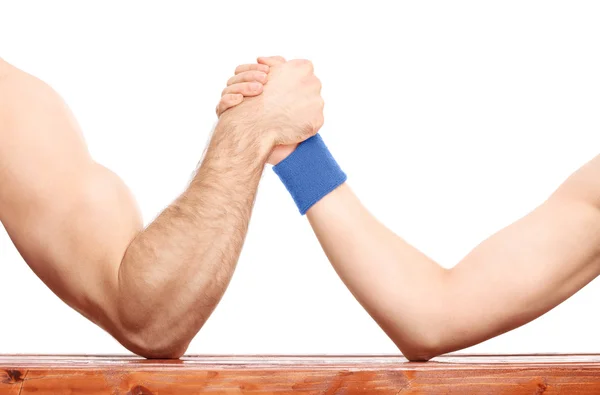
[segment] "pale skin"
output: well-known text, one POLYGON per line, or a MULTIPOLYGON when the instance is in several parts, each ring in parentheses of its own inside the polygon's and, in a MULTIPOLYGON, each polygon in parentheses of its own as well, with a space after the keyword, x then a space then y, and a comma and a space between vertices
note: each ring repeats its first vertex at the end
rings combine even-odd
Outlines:
MULTIPOLYGON (((409 360, 427 360, 438 355, 471 346, 516 328, 542 315, 567 299, 600 274, 600 156, 596 156, 573 174, 544 202, 529 214, 485 240, 450 270, 444 268, 396 235, 371 215, 345 182, 308 210, 307 217, 321 245, 334 268, 356 298, 394 342, 409 360)), ((277 163, 291 153, 296 146, 281 147, 282 154, 271 162, 277 163)), ((221 102, 221 114, 230 106, 221 102)))
MULTIPOLYGON (((239 80, 229 93, 247 98, 219 120, 199 168, 186 190, 145 229, 134 198, 118 176, 93 160, 89 153, 76 120, 56 92, 43 82, 0 59, 0 213, 0 220, 28 265, 63 301, 108 332, 133 353, 152 358, 176 358, 181 356, 220 300, 231 278, 245 238, 258 184, 265 164, 276 144, 296 144, 314 135, 323 123, 323 102, 320 95, 320 84, 309 61, 274 62, 275 58, 260 58, 261 64, 242 65, 235 70, 239 80), (268 88, 252 80, 266 82, 269 73, 268 88)), ((198 147, 199 159, 203 148, 198 147)))

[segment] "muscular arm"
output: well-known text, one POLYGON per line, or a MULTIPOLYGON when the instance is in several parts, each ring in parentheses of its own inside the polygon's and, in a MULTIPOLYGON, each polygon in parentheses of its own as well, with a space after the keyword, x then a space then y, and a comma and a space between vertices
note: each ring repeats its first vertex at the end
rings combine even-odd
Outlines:
POLYGON ((21 254, 36 274, 63 300, 82 314, 105 329, 131 351, 147 357, 180 357, 215 307, 229 282, 245 237, 258 183, 270 148, 260 145, 248 126, 236 126, 232 119, 222 119, 215 130, 201 166, 185 192, 144 230, 134 199, 118 176, 91 160, 78 126, 65 105, 51 88, 35 78, 0 61, 0 219, 21 254))
POLYGON ((528 215, 485 240, 452 269, 446 270, 384 227, 365 209, 347 185, 343 184, 307 211, 308 218, 322 246, 337 272, 358 300, 410 360, 425 360, 437 355, 471 346, 524 324, 543 314, 568 298, 597 276, 600 270, 600 155, 575 173, 545 202, 528 215))

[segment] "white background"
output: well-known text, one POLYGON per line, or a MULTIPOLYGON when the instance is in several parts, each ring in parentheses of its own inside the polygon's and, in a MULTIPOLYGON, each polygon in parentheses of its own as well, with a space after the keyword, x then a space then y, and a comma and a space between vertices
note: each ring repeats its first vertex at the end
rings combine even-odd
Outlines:
MULTIPOLYGON (((231 2, 15 1, 0 3, 0 57, 48 82, 63 96, 79 119, 94 157, 120 175, 136 195, 148 223, 183 190, 201 156, 215 118, 213 110, 224 84, 236 65, 253 61, 257 55, 279 54, 288 58, 303 57, 312 59, 323 85, 327 119, 322 133, 362 201, 385 224, 446 267, 454 266, 477 243, 541 203, 569 174, 598 153, 600 141, 600 3, 592 1, 314 2, 231 2)), ((190 353, 396 353, 396 348, 353 298, 331 268, 308 225, 272 171, 268 168, 262 180, 248 237, 237 270, 221 304, 189 348, 190 353)), ((55 353, 126 353, 112 338, 62 303, 33 275, 2 230, 0 237, 0 295, 2 302, 0 352, 55 353)), ((536 322, 468 350, 494 353, 600 352, 600 283, 595 282, 536 322)))

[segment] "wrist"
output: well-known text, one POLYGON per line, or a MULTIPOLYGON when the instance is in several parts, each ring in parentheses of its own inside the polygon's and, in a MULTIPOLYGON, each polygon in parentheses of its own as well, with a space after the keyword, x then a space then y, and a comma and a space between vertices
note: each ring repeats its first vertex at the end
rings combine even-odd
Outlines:
POLYGON ((318 134, 302 142, 290 155, 273 167, 274 171, 279 177, 292 196, 301 214, 305 214, 307 210, 328 194, 346 181, 346 176, 327 148, 319 134, 318 134))
POLYGON ((270 155, 267 162, 275 166, 285 159, 291 154, 292 154, 298 145, 299 144, 293 144, 291 145, 279 145, 274 148, 270 155))
POLYGON ((233 116, 225 116, 225 113, 220 119, 213 133, 213 139, 216 145, 225 146, 231 155, 252 155, 264 162, 265 162, 274 147, 274 143, 257 123, 248 120, 233 116))

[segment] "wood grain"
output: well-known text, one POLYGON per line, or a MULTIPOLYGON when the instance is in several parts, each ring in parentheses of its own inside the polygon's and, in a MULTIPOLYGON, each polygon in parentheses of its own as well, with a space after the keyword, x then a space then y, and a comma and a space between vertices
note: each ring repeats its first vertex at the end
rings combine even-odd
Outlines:
POLYGON ((169 394, 373 394, 600 394, 600 355, 534 355, 502 356, 452 355, 440 357, 428 363, 410 363, 398 356, 190 356, 174 361, 146 360, 130 356, 70 356, 14 355, 0 356, 0 395, 53 394, 122 394, 126 395, 169 394))

